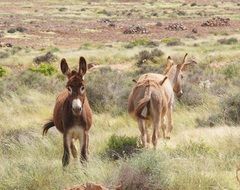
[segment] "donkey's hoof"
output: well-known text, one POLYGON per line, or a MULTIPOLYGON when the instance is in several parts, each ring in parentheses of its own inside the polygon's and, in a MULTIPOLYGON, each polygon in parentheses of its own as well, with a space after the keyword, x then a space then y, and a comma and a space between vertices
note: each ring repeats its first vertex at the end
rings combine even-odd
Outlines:
POLYGON ((168 136, 164 138, 167 140, 170 140, 170 136, 168 136))

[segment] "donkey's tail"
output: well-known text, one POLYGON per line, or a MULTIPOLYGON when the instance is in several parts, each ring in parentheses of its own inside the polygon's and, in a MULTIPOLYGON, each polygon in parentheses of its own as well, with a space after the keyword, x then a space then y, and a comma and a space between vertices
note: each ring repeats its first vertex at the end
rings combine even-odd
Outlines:
POLYGON ((50 120, 45 124, 44 123, 43 130, 42 136, 43 134, 43 136, 47 134, 47 133, 50 128, 55 126, 55 125, 52 119, 50 120))
POLYGON ((151 87, 147 86, 145 90, 144 97, 139 101, 137 106, 135 112, 136 117, 143 119, 147 119, 148 114, 149 110, 149 105, 148 107, 151 97, 151 93, 149 88, 151 87))

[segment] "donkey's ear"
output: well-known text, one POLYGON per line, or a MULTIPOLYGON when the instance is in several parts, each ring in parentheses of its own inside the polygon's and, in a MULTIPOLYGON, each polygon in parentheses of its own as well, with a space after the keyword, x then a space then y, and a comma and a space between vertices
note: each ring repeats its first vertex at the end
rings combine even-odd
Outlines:
POLYGON ((173 66, 174 62, 171 58, 172 57, 168 56, 167 61, 167 63, 164 73, 168 72, 171 67, 173 66))
POLYGON ((68 75, 70 72, 70 70, 67 63, 65 58, 64 57, 61 61, 61 70, 64 75, 68 75))
POLYGON ((86 61, 84 57, 80 57, 79 62, 79 74, 84 75, 87 71, 87 65, 86 61))
POLYGON ((185 71, 186 70, 188 65, 193 65, 197 64, 197 62, 193 60, 191 60, 185 63, 184 64, 181 69, 183 71, 185 71))
POLYGON ((170 56, 168 56, 167 61, 167 68, 171 67, 174 63, 174 62, 170 56))
POLYGON ((178 64, 177 67, 178 69, 183 70, 184 66, 185 68, 186 62, 186 58, 188 54, 189 53, 186 53, 183 59, 182 63, 178 64))

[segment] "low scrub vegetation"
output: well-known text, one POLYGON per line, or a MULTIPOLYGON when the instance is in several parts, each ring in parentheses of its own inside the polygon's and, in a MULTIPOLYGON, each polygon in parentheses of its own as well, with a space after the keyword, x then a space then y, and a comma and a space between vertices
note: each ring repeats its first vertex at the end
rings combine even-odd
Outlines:
POLYGON ((139 53, 136 57, 137 59, 137 66, 141 66, 147 62, 148 61, 155 62, 157 61, 157 57, 158 58, 164 55, 164 54, 161 50, 157 49, 154 49, 150 51, 144 50, 140 52, 139 53))
POLYGON ((158 43, 145 38, 140 38, 142 39, 137 39, 130 42, 126 45, 123 47, 128 48, 132 48, 138 46, 153 47, 157 47, 158 45, 158 43))
POLYGON ((2 76, 6 75, 6 70, 2 67, 0 65, 0 77, 4 77, 2 76))
POLYGON ((55 67, 53 65, 49 64, 43 64, 39 65, 40 66, 30 68, 30 71, 38 73, 40 73, 46 76, 50 76, 56 73, 57 71, 55 67))
POLYGON ((138 152, 140 148, 139 144, 138 143, 138 139, 137 137, 133 137, 123 136, 112 135, 108 141, 106 151, 107 155, 111 158, 115 160, 121 158, 125 158, 130 156, 134 153, 138 152))
POLYGON ((229 45, 233 44, 237 44, 238 43, 238 39, 234 38, 228 38, 230 39, 222 38, 224 39, 220 39, 219 38, 218 43, 223 44, 229 45))

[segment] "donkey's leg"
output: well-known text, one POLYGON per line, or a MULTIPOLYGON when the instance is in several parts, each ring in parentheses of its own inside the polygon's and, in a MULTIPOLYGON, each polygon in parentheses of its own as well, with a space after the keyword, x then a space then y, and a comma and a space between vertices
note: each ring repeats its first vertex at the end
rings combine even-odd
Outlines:
MULTIPOLYGON (((166 135, 166 128, 165 121, 165 117, 162 117, 161 122, 162 136, 164 139, 166 135)), ((159 128, 159 130, 158 133, 159 131, 158 137, 160 138, 161 137, 160 130, 159 128)))
POLYGON ((72 139, 70 147, 71 149, 72 156, 75 158, 77 158, 77 151, 73 141, 72 139))
POLYGON ((63 167, 67 166, 69 164, 70 156, 70 148, 71 140, 67 132, 66 131, 63 135, 63 141, 64 151, 62 159, 62 163, 63 167))
POLYGON ((88 131, 84 132, 86 133, 86 144, 87 156, 89 153, 89 135, 88 131))
POLYGON ((83 128, 81 132, 80 143, 80 160, 83 164, 83 161, 87 161, 87 141, 88 135, 86 130, 84 129, 83 128))
POLYGON ((150 138, 149 129, 151 126, 151 122, 149 121, 145 121, 145 126, 147 141, 147 143, 150 143, 150 138))
POLYGON ((157 143, 158 137, 157 139, 157 134, 160 126, 161 120, 161 114, 159 117, 153 120, 153 128, 152 141, 154 148, 155 149, 156 149, 157 143))
POLYGON ((141 133, 141 141, 144 148, 146 145, 146 141, 145 126, 145 121, 141 119, 138 119, 138 123, 139 129, 141 133))
POLYGON ((166 134, 165 138, 168 139, 170 139, 170 134, 172 130, 173 126, 172 115, 172 106, 170 106, 170 107, 167 111, 167 125, 166 134))

